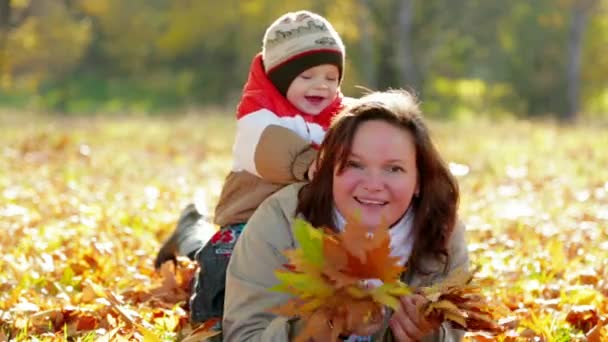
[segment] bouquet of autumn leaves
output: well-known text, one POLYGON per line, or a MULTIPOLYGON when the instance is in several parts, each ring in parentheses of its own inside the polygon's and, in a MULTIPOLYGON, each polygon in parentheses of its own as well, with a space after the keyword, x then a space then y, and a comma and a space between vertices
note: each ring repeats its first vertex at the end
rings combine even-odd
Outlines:
MULTIPOLYGON (((352 331, 356 327, 381 320, 385 305, 395 310, 399 307, 399 297, 409 294, 413 291, 399 279, 405 267, 398 265, 399 258, 390 255, 390 236, 387 229, 378 229, 373 234, 359 226, 347 225, 341 234, 315 228, 303 220, 297 220, 294 224, 294 234, 300 248, 283 251, 289 261, 285 268, 274 271, 280 283, 270 290, 291 294, 293 298, 282 305, 271 309, 273 313, 288 317, 298 316, 303 322, 304 326, 296 341, 306 341, 310 338, 323 341, 330 340, 336 341, 341 332, 352 331), (371 282, 378 286, 366 286, 371 282)), ((450 276, 440 285, 415 291, 430 300, 420 313, 426 315, 437 315, 453 322, 455 326, 467 330, 485 331, 495 333, 502 329, 494 322, 496 313, 479 293, 479 289, 468 284, 472 278, 469 273, 461 270, 450 276)))

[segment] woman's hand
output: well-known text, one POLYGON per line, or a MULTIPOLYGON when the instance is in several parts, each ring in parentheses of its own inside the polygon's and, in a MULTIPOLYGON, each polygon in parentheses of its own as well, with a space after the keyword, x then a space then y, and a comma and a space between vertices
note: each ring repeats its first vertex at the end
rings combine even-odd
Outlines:
POLYGON ((420 313, 421 307, 428 301, 424 297, 418 294, 414 294, 400 297, 400 307, 394 313, 389 322, 390 326, 396 341, 404 342, 407 341, 417 341, 437 329, 438 329, 441 323, 440 319, 436 317, 425 317, 420 313))

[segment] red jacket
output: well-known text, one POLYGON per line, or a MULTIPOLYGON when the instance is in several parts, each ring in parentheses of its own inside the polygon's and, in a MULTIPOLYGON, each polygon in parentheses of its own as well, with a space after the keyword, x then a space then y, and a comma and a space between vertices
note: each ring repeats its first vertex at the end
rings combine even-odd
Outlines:
POLYGON ((311 115, 301 112, 286 99, 276 88, 268 78, 264 70, 261 52, 254 57, 251 65, 248 80, 244 86, 242 98, 237 108, 237 119, 262 109, 266 109, 272 112, 279 117, 288 117, 301 116, 307 122, 320 124, 326 131, 333 116, 342 109, 342 104, 343 96, 339 89, 335 100, 325 109, 317 115, 311 115))
POLYGON ((261 54, 257 54, 253 60, 247 82, 244 87, 242 98, 237 110, 236 134, 233 147, 233 162, 232 169, 224 184, 215 211, 215 223, 221 226, 246 222, 255 210, 267 197, 287 184, 306 180, 307 171, 317 154, 316 148, 322 141, 333 116, 342 108, 343 95, 339 93, 335 100, 322 112, 317 115, 302 114, 284 97, 277 90, 267 77, 262 65, 261 54))

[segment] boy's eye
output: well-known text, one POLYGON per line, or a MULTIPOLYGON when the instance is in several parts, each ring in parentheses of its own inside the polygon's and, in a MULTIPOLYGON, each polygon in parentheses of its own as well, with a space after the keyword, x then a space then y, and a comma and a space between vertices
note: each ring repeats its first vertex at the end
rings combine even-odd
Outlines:
POLYGON ((313 77, 309 75, 303 75, 305 74, 299 76, 302 77, 300 78, 307 80, 311 79, 313 77))
POLYGON ((337 77, 326 77, 326 80, 329 81, 334 82, 332 81, 337 81, 337 77))

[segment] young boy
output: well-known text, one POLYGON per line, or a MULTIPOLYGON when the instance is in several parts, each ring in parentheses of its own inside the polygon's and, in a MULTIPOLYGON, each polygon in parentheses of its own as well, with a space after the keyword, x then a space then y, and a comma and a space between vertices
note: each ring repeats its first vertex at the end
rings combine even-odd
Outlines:
POLYGON ((176 252, 198 261, 201 267, 191 301, 191 319, 196 322, 223 315, 223 305, 225 272, 233 247, 246 222, 262 201, 285 185, 295 182, 307 180, 317 153, 316 148, 321 142, 332 118, 342 107, 343 96, 339 89, 343 76, 345 49, 340 37, 333 27, 325 18, 307 11, 300 11, 285 14, 272 23, 264 35, 262 52, 254 57, 237 111, 237 125, 233 153, 233 167, 225 181, 215 212, 214 223, 222 228, 208 241, 202 234, 204 219, 191 204, 184 211, 173 234, 162 247, 155 262, 157 269, 164 262, 175 258, 176 252))

